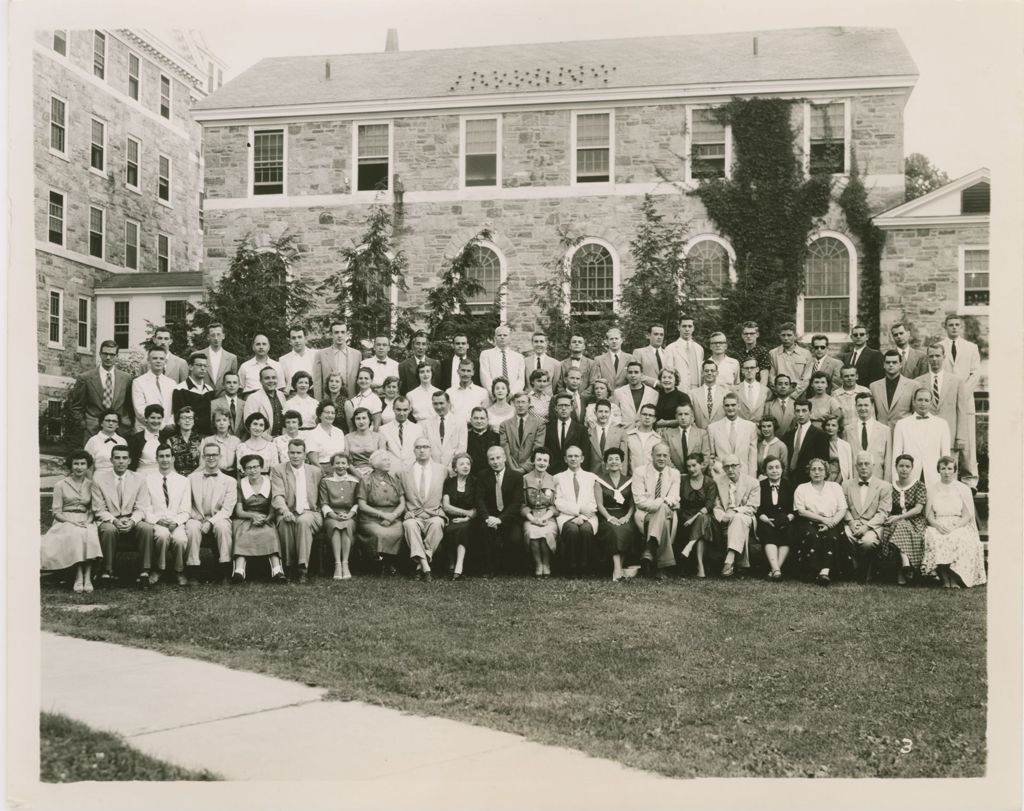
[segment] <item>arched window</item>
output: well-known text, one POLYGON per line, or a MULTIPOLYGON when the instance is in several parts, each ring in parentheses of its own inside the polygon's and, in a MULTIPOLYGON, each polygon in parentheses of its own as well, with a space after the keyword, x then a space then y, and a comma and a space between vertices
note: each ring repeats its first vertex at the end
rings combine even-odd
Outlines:
POLYGON ((734 257, 731 247, 723 238, 712 235, 706 235, 693 240, 686 245, 687 272, 693 286, 692 293, 694 300, 713 303, 721 300, 721 287, 735 282, 734 257))
POLYGON ((618 274, 617 264, 609 246, 602 242, 591 240, 579 245, 572 253, 570 259, 569 305, 571 314, 579 316, 594 316, 611 312, 614 308, 618 274))
POLYGON ((471 265, 467 268, 466 275, 468 279, 473 279, 483 287, 482 291, 471 297, 466 302, 467 312, 472 315, 476 315, 488 312, 501 291, 501 286, 505 279, 505 266, 499 253, 488 244, 476 244, 470 250, 471 265))
POLYGON ((798 318, 801 334, 822 333, 845 337, 851 325, 851 315, 856 311, 856 258, 854 246, 845 236, 833 233, 824 233, 818 235, 809 245, 805 266, 804 292, 798 304, 798 318))

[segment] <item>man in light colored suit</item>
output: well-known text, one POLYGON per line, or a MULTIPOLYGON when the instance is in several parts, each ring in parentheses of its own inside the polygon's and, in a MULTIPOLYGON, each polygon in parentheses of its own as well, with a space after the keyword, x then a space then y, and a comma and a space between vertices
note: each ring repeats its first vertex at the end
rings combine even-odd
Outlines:
POLYGON ((758 422, 764 413, 769 391, 767 387, 758 380, 759 369, 756 359, 752 356, 743 360, 741 364, 742 381, 734 388, 738 399, 739 415, 742 419, 758 422))
POLYGON ((170 545, 173 568, 177 576, 177 583, 181 586, 187 585, 184 569, 188 539, 186 527, 191 515, 191 489, 188 479, 174 470, 172 449, 163 443, 157 450, 158 471, 148 475, 145 480, 150 505, 146 512, 146 521, 152 528, 152 542, 143 555, 142 568, 149 571, 149 585, 156 585, 166 568, 167 550, 170 545))
POLYGON ((288 462, 271 469, 271 502, 278 514, 277 525, 284 563, 294 574, 297 570, 299 583, 306 583, 308 565, 313 536, 322 527, 322 516, 317 507, 319 484, 322 477, 321 467, 305 463, 306 449, 305 441, 299 438, 290 441, 288 447, 288 462))
POLYGON ((392 406, 395 416, 394 420, 381 426, 380 433, 385 440, 387 450, 398 460, 394 472, 400 472, 412 464, 415 459, 415 445, 417 440, 424 436, 423 424, 410 422, 411 406, 407 398, 400 396, 394 400, 392 406))
POLYGON ((727 541, 727 552, 722 571, 722 577, 732 577, 735 563, 739 559, 738 565, 743 568, 749 568, 749 562, 747 546, 750 532, 760 500, 760 484, 757 478, 743 474, 740 460, 735 454, 726 454, 721 460, 724 475, 715 479, 718 491, 714 509, 714 517, 722 529, 727 541))
POLYGON ((903 322, 898 322, 889 329, 896 350, 900 353, 902 361, 901 374, 911 379, 915 379, 928 371, 926 353, 911 346, 910 341, 910 332, 903 322))
POLYGON ((604 461, 604 452, 610 448, 617 448, 622 451, 623 457, 622 471, 625 476, 629 470, 629 457, 626 433, 621 427, 610 425, 611 405, 609 401, 602 399, 595 402, 594 412, 596 424, 588 429, 591 446, 590 450, 591 468, 592 472, 599 476, 603 476, 605 472, 604 461))
POLYGON ((976 445, 976 411, 974 394, 980 382, 981 360, 979 348, 976 344, 962 337, 963 320, 955 314, 949 314, 945 320, 946 337, 939 342, 945 353, 944 371, 954 374, 962 380, 968 402, 968 410, 966 446, 960 454, 961 462, 959 477, 970 487, 976 487, 978 480, 976 445))
POLYGON ((534 449, 544 446, 546 423, 529 412, 530 398, 524 390, 514 394, 512 402, 516 413, 499 426, 499 439, 506 458, 508 467, 518 473, 523 474, 532 470, 532 456, 534 449))
POLYGON ((223 585, 229 582, 231 571, 232 529, 231 519, 237 502, 237 481, 220 470, 220 447, 216 442, 208 441, 202 445, 202 466, 188 476, 191 496, 191 516, 185 527, 188 543, 186 566, 191 567, 192 574, 188 577, 188 584, 192 586, 198 585, 197 571, 200 564, 200 548, 204 538, 212 537, 216 546, 220 571, 219 581, 223 585))
POLYGON ((845 436, 852 449, 870 453, 873 461, 872 475, 877 478, 888 481, 891 474, 892 458, 892 432, 888 426, 877 421, 874 417, 874 398, 869 392, 861 392, 856 397, 856 419, 846 423, 845 436))
POLYGON ((713 422, 723 417, 722 403, 724 396, 730 392, 728 388, 717 383, 717 365, 712 360, 705 360, 701 366, 702 378, 702 385, 690 388, 689 395, 694 411, 695 421, 698 427, 705 429, 713 422))
POLYGON ((810 345, 811 359, 809 376, 820 371, 828 375, 830 390, 835 390, 842 386, 841 376, 842 362, 829 354, 829 338, 821 333, 812 336, 810 345))
POLYGON ((313 364, 313 380, 314 390, 319 398, 327 391, 326 382, 329 376, 336 372, 340 374, 345 388, 346 396, 351 397, 356 393, 356 378, 362 362, 362 353, 348 345, 350 337, 347 323, 339 321, 332 324, 330 328, 332 341, 332 346, 317 351, 313 364))
POLYGON ((890 481, 896 481, 895 460, 903 453, 909 454, 915 461, 909 480, 915 481, 922 476, 928 489, 939 481, 940 476, 937 470, 938 460, 943 456, 949 455, 951 446, 948 423, 931 413, 931 390, 921 387, 914 394, 914 414, 900 420, 896 425, 893 435, 893 468, 890 481))
POLYGON ((211 402, 210 409, 210 421, 213 426, 213 414, 218 410, 223 410, 229 417, 231 426, 230 431, 233 435, 241 438, 244 432, 244 412, 245 402, 240 396, 240 381, 236 371, 224 372, 221 379, 223 394, 211 402))
POLYGON ((706 431, 693 425, 693 409, 691 405, 685 404, 677 407, 675 416, 679 426, 675 428, 663 428, 659 430, 663 440, 670 450, 670 464, 681 473, 686 470, 685 459, 690 453, 699 452, 703 455, 705 468, 710 464, 711 451, 710 442, 706 431))
POLYGON ((562 370, 561 363, 548 354, 548 339, 545 333, 537 331, 532 334, 531 342, 533 349, 524 354, 524 373, 523 388, 529 388, 529 379, 531 374, 538 369, 548 372, 549 384, 548 393, 553 394, 561 388, 561 378, 562 370))
POLYGON ((664 345, 665 333, 664 324, 650 324, 647 333, 648 345, 634 350, 632 354, 642 365, 642 374, 641 379, 644 385, 655 387, 659 384, 661 370, 666 367, 667 351, 664 345))
POLYGON ((403 523, 405 538, 410 550, 410 557, 419 570, 418 579, 425 581, 432 581, 431 563, 434 553, 442 541, 446 519, 442 504, 443 484, 447 477, 446 468, 431 460, 432 449, 430 440, 421 436, 414 444, 415 460, 401 475, 406 505, 403 523))
POLYGON ((585 355, 586 343, 584 336, 575 334, 570 336, 569 343, 569 356, 561 362, 561 371, 563 381, 570 369, 578 369, 581 374, 581 391, 588 395, 592 394, 590 381, 596 374, 594 361, 585 355))
POLYGON ((695 326, 693 317, 684 313, 679 316, 678 323, 679 337, 667 347, 669 365, 679 373, 680 381, 678 387, 682 392, 696 386, 701 378, 701 368, 704 361, 704 349, 692 338, 695 326))
POLYGON ((727 456, 736 456, 740 462, 742 475, 757 479, 757 425, 753 422, 741 419, 738 414, 738 398, 734 393, 730 392, 723 396, 722 405, 724 417, 711 423, 707 429, 711 450, 711 464, 727 456))
POLYGON ((113 410, 119 414, 119 433, 127 438, 133 431, 134 416, 131 397, 132 380, 129 374, 116 368, 115 364, 118 354, 117 344, 111 340, 105 340, 99 346, 100 366, 78 377, 67 399, 70 419, 80 434, 75 438, 80 446, 99 431, 104 411, 113 410))
POLYGON ((666 579, 665 569, 675 566, 675 558, 672 546, 676 534, 681 481, 679 471, 669 465, 670 452, 666 443, 659 443, 653 448, 649 463, 638 459, 634 462, 637 466, 633 471, 631 488, 635 506, 634 520, 644 539, 644 549, 641 559, 641 568, 644 574, 662 580, 666 579))
MULTIPOLYGON (((554 475, 556 521, 559 531, 559 548, 567 577, 580 578, 588 571, 598 525, 597 504, 595 495, 596 475, 581 468, 585 452, 574 444, 566 448, 564 458, 566 469, 554 475)), ((541 539, 540 544, 547 544, 541 539)))
POLYGON ((843 491, 847 505, 844 530, 846 535, 856 547, 858 567, 862 569, 863 582, 868 582, 876 551, 881 541, 881 528, 890 514, 892 505, 892 485, 872 475, 875 463, 873 455, 867 451, 860 451, 856 456, 855 467, 858 475, 843 482, 843 491))
MULTIPOLYGON (((304 328, 300 325, 292 325, 289 330, 289 340, 292 350, 279 358, 282 375, 282 388, 286 394, 291 394, 294 390, 292 384, 294 375, 299 371, 303 371, 313 376, 314 365, 317 351, 306 346, 307 335, 304 328)), ((315 389, 315 396, 320 398, 324 392, 315 389)))
POLYGON ((501 324, 494 331, 494 347, 482 351, 480 355, 480 375, 481 385, 491 393, 493 380, 502 376, 508 380, 510 393, 514 393, 525 379, 525 360, 522 354, 512 349, 510 345, 511 331, 507 324, 501 324))
POLYGON ((154 329, 152 337, 152 345, 163 348, 167 354, 166 359, 165 374, 173 380, 175 384, 183 382, 189 374, 188 362, 171 351, 172 339, 170 330, 164 326, 159 326, 154 329))
POLYGON ((271 436, 279 436, 283 430, 283 415, 286 408, 286 402, 284 396, 278 389, 279 382, 276 371, 270 367, 264 367, 260 373, 260 379, 261 389, 249 395, 244 404, 243 412, 244 420, 254 413, 262 413, 267 421, 268 431, 271 436))
POLYGON ((165 349, 153 346, 147 352, 148 370, 132 380, 132 400, 135 417, 134 423, 136 432, 141 432, 145 426, 145 406, 153 404, 160 404, 164 411, 163 428, 173 424, 172 400, 175 383, 164 372, 167 353, 165 349))
POLYGON ((238 360, 236 355, 224 349, 222 345, 225 334, 223 325, 218 322, 213 322, 206 327, 208 345, 204 351, 208 359, 206 382, 214 391, 215 397, 219 397, 224 391, 224 377, 229 373, 238 373, 238 360))
MULTIPOLYGON (((109 585, 112 578, 118 542, 122 537, 135 541, 138 547, 140 560, 144 563, 152 542, 153 533, 151 525, 144 520, 149 506, 149 494, 143 477, 129 470, 130 454, 127 445, 116 445, 111 452, 111 469, 95 473, 91 484, 92 508, 98 527, 99 540, 103 557, 103 569, 98 579, 99 585, 109 585)), ((138 578, 139 584, 145 586, 149 584, 148 570, 143 569, 138 578)))
POLYGON ((774 378, 774 397, 766 401, 764 415, 773 417, 777 425, 777 435, 782 437, 789 431, 795 420, 794 404, 795 400, 791 395, 792 389, 792 380, 788 374, 780 373, 774 378))
POLYGON ((456 454, 466 452, 468 440, 468 428, 466 422, 457 418, 450 413, 451 407, 450 398, 446 392, 434 391, 431 401, 435 416, 424 421, 423 428, 424 435, 431 443, 433 460, 441 464, 445 470, 450 470, 451 460, 456 454))
POLYGON ((945 420, 949 425, 952 450, 962 452, 967 448, 969 434, 968 425, 970 409, 970 399, 966 387, 958 376, 945 370, 945 350, 941 344, 936 344, 928 348, 927 361, 930 371, 916 379, 918 383, 932 392, 932 412, 945 420))
POLYGON ((913 396, 919 385, 916 381, 903 377, 900 372, 902 360, 897 350, 887 350, 883 358, 884 377, 872 383, 869 387, 875 402, 875 409, 878 419, 892 429, 899 420, 911 413, 913 396))
MULTIPOLYGON (((658 391, 642 382, 642 366, 640 362, 634 359, 627 362, 626 367, 626 385, 617 388, 613 395, 614 402, 619 406, 622 419, 622 426, 628 430, 637 423, 639 411, 643 406, 648 405, 656 406, 659 398, 658 391)), ((648 458, 645 453, 643 458, 648 458)))
POLYGON ((609 387, 612 392, 626 384, 627 374, 627 364, 634 359, 632 355, 622 350, 622 332, 618 328, 612 327, 606 331, 606 340, 608 351, 596 357, 594 372, 591 379, 603 378, 609 382, 609 387))

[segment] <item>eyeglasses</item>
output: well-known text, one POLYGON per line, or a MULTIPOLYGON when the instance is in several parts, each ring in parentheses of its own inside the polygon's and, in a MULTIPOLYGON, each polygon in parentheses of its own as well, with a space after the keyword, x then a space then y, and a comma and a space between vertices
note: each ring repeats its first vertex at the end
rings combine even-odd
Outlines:
POLYGON ((866 337, 866 332, 856 332, 851 334, 853 338, 854 337, 866 337))

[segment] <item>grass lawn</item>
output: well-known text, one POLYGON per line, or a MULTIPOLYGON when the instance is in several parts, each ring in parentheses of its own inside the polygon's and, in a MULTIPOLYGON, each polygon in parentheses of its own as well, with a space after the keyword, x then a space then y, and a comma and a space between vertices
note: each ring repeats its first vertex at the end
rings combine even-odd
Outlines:
POLYGON ((202 781, 219 780, 216 776, 208 772, 195 772, 162 762, 137 751, 116 735, 96 731, 85 725, 58 714, 42 713, 40 720, 41 746, 40 779, 45 782, 112 781, 176 781, 181 780, 202 781))
POLYGON ((172 586, 141 592, 126 588, 83 597, 47 587, 43 589, 42 626, 51 631, 165 651, 328 688, 332 698, 361 700, 425 715, 442 716, 524 735, 532 740, 570 747, 670 776, 828 776, 967 777, 985 774, 986 674, 985 592, 838 583, 828 589, 792 582, 691 580, 667 582, 535 581, 520 578, 424 583, 363 577, 342 584, 320 579, 307 586, 276 587, 255 583, 241 587, 180 590, 172 586), (92 601, 110 608, 84 613, 63 610, 69 604, 92 601))

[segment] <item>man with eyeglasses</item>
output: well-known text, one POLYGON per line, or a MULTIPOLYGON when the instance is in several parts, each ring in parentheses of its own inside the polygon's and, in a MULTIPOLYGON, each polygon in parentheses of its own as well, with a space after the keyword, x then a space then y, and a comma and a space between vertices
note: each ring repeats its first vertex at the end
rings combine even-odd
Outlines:
POLYGON ((850 365, 857 369, 859 383, 869 387, 876 381, 881 379, 885 374, 883 366, 883 354, 878 350, 867 346, 868 333, 865 327, 861 325, 855 325, 850 333, 851 343, 843 360, 844 365, 850 365))
POLYGON ((722 571, 722 577, 732 577, 736 563, 743 568, 749 568, 748 543, 750 532, 760 500, 760 483, 756 478, 744 472, 739 457, 734 454, 726 454, 720 459, 725 474, 716 478, 717 496, 713 511, 715 520, 721 528, 727 542, 727 551, 722 571))
POLYGON ((709 359, 714 361, 718 368, 717 382, 721 385, 733 387, 740 382, 740 364, 736 359, 727 355, 728 340, 723 332, 715 332, 710 336, 709 341, 710 352, 709 359))
POLYGON ((811 339, 811 354, 812 358, 810 372, 812 376, 818 372, 823 372, 828 375, 830 390, 838 389, 841 385, 841 371, 843 364, 838 358, 832 357, 829 353, 829 338, 822 334, 814 334, 811 339))
POLYGON ((110 410, 117 412, 122 436, 129 436, 133 431, 133 413, 131 399, 131 375, 114 367, 118 354, 118 345, 112 340, 104 340, 100 346, 100 366, 79 376, 74 385, 68 399, 70 419, 80 435, 79 444, 97 433, 104 413, 110 410))
POLYGON ((234 479, 220 470, 220 447, 216 442, 208 441, 202 447, 202 466, 188 476, 191 499, 191 515, 185 526, 188 543, 185 565, 190 573, 185 582, 192 587, 198 585, 197 575, 200 564, 200 548, 203 538, 212 537, 216 546, 220 572, 220 584, 225 585, 229 582, 231 573, 232 529, 231 519, 237 502, 238 485, 234 479))
POLYGON ((734 389, 738 399, 739 417, 757 423, 764 413, 766 404, 769 394, 769 390, 759 379, 760 370, 754 357, 746 357, 741 362, 740 371, 742 379, 734 389))
POLYGON ((746 321, 741 326, 742 347, 733 354, 741 363, 741 370, 743 361, 752 358, 757 361, 758 379, 763 385, 768 386, 770 363, 769 350, 758 343, 759 335, 759 325, 753 321, 746 321))

